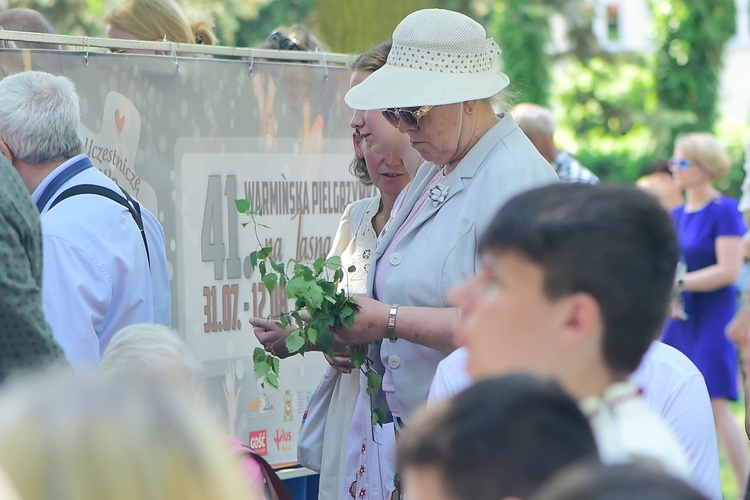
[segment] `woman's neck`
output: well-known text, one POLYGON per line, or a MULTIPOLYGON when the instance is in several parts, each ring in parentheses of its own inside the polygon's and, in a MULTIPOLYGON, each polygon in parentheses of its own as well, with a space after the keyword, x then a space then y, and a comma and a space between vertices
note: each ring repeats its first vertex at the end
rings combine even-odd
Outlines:
POLYGON ((381 192, 381 197, 380 206, 372 221, 373 228, 377 236, 379 236, 386 224, 390 218, 393 207, 398 196, 394 196, 389 194, 385 194, 381 192))
POLYGON ((710 202, 719 196, 718 191, 710 183, 706 183, 691 187, 685 190, 685 208, 688 212, 700 210, 710 202))
POLYGON ((463 147, 460 143, 461 139, 459 137, 459 151, 455 158, 449 162, 444 167, 444 172, 446 175, 453 171, 464 157, 476 144, 500 119, 493 111, 491 106, 488 101, 486 106, 478 105, 475 110, 475 116, 468 115, 473 119, 463 121, 466 126, 466 131, 469 135, 467 142, 463 147))

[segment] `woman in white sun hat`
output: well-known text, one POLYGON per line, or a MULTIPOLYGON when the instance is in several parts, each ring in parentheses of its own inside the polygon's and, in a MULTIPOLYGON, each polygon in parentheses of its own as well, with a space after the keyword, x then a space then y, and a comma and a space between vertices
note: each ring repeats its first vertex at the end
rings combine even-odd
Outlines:
MULTIPOLYGON (((500 50, 481 25, 457 12, 429 8, 412 13, 397 26, 386 65, 349 90, 344 99, 355 110, 382 109, 386 119, 402 133, 408 134, 412 147, 427 161, 420 167, 405 196, 404 203, 382 235, 373 256, 368 281, 368 297, 357 297, 361 308, 351 329, 336 331, 341 339, 351 344, 371 343, 370 356, 384 375, 381 394, 373 399, 387 410, 397 429, 408 424, 413 410, 424 403, 438 362, 456 346, 452 329, 459 311, 447 299, 447 290, 473 274, 479 265, 476 255, 476 241, 500 205, 512 195, 558 179, 554 172, 507 113, 496 115, 490 101, 509 84, 509 77, 493 69, 500 50)), ((354 484, 345 487, 356 498, 392 498, 394 485, 354 484)), ((349 442, 349 447, 361 447, 361 442, 349 442)))

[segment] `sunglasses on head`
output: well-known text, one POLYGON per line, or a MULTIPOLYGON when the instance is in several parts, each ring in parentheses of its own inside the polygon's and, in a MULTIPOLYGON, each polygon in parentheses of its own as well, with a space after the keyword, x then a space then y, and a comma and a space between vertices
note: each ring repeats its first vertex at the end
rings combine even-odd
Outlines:
POLYGON ((382 114, 386 121, 394 127, 397 128, 402 120, 411 128, 415 129, 419 127, 419 120, 427 114, 432 108, 432 104, 420 107, 404 108, 387 108, 382 111, 382 114))
POLYGON ((268 40, 270 47, 280 50, 301 50, 298 44, 296 39, 287 37, 277 31, 273 31, 268 40))

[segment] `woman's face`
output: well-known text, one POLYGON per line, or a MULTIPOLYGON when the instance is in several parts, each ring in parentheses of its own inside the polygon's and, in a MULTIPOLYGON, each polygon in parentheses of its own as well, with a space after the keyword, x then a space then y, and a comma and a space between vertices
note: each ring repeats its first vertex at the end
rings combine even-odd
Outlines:
POLYGON ((363 139, 358 139, 354 133, 354 148, 357 155, 362 155, 366 163, 368 174, 373 183, 384 196, 388 196, 395 198, 405 187, 409 183, 411 179, 401 157, 394 153, 379 154, 374 151, 372 147, 363 139))
POLYGON ((672 171, 675 184, 681 189, 687 189, 707 183, 711 183, 712 179, 710 173, 686 155, 685 151, 678 145, 676 145, 674 151, 672 160, 670 164, 670 170, 672 171))
POLYGON ((401 157, 394 153, 379 154, 374 151, 372 146, 364 141, 364 156, 367 166, 368 173, 375 186, 385 195, 389 195, 395 198, 405 187, 410 181, 410 177, 408 173, 401 157))
MULTIPOLYGON (((409 147, 408 142, 408 138, 403 134, 386 122, 382 115, 381 110, 370 110, 366 111, 356 110, 353 117, 350 122, 350 126, 354 129, 359 130, 362 137, 378 153, 383 154, 395 152, 398 153, 405 150, 409 147)), ((350 80, 350 88, 359 84, 367 78, 372 72, 359 70, 354 70, 350 80)))
POLYGON ((468 124, 462 122, 463 106, 462 102, 446 105, 434 106, 420 119, 417 128, 407 125, 404 120, 400 120, 398 130, 408 136, 412 147, 419 152, 424 160, 433 162, 437 165, 443 165, 453 162, 458 154, 459 148, 459 137, 464 126, 468 128, 468 124))

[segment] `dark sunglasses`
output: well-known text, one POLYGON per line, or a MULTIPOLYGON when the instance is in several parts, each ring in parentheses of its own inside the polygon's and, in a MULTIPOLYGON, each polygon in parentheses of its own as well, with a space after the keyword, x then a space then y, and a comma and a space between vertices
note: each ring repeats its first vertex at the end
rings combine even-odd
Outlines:
POLYGON ((269 38, 268 43, 271 48, 279 50, 302 50, 298 44, 296 39, 287 37, 277 31, 273 31, 269 38))
POLYGON ((427 106, 408 108, 387 108, 382 111, 383 116, 389 124, 398 129, 401 119, 411 128, 415 129, 419 127, 419 120, 427 114, 432 109, 433 105, 425 105, 427 106))

